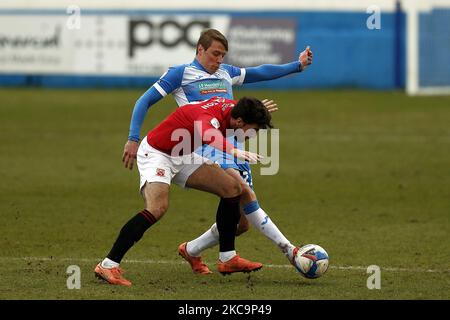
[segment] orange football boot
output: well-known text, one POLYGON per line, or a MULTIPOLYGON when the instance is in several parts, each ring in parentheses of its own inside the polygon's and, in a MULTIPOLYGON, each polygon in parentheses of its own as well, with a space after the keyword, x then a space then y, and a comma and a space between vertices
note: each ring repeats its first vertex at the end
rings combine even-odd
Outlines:
POLYGON ((185 243, 180 244, 178 249, 179 255, 185 259, 191 266, 192 270, 195 274, 200 274, 205 275, 213 273, 210 270, 207 265, 202 262, 201 257, 193 257, 189 255, 186 248, 187 242, 183 242, 185 243))
POLYGON ((218 270, 222 275, 226 275, 237 272, 242 272, 247 273, 261 269, 264 266, 258 262, 252 262, 243 258, 242 259, 237 253, 233 258, 226 262, 219 261, 217 265, 218 270))
POLYGON ((119 285, 130 286, 133 284, 130 281, 122 277, 122 275, 124 272, 122 269, 117 267, 108 269, 101 266, 101 262, 95 267, 94 271, 97 278, 104 280, 111 284, 115 285, 119 285))

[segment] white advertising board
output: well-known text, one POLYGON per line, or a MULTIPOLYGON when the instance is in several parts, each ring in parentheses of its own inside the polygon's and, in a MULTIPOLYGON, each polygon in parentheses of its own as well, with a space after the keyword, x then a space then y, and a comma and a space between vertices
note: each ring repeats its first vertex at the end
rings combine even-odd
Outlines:
POLYGON ((196 44, 201 31, 207 28, 215 28, 224 33, 229 39, 230 52, 225 62, 240 66, 249 66, 264 63, 280 63, 295 60, 296 31, 296 19, 279 19, 236 17, 228 15, 155 15, 83 14, 78 15, 2 15, 0 21, 0 73, 58 74, 109 75, 134 75, 159 76, 166 71, 169 66, 190 62, 194 59, 196 44))

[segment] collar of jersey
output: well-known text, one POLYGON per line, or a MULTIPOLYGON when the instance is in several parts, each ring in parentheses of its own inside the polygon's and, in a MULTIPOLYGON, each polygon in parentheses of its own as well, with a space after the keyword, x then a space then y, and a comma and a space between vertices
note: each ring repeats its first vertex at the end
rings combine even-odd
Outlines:
POLYGON ((195 58, 193 62, 190 64, 201 70, 209 74, 208 70, 207 72, 206 70, 199 62, 196 58, 195 58))

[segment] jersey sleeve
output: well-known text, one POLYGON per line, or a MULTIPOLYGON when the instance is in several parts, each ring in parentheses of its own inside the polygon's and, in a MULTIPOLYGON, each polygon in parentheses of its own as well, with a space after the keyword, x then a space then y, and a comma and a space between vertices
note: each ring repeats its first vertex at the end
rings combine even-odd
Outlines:
POLYGON ((232 85, 242 85, 244 82, 246 71, 244 68, 241 68, 234 66, 226 64, 222 64, 223 67, 227 72, 232 80, 232 85))
POLYGON ((255 67, 251 67, 245 68, 245 77, 243 83, 252 83, 256 82, 276 79, 287 75, 301 71, 301 65, 299 61, 295 61, 290 63, 279 65, 270 64, 266 64, 255 67))
POLYGON ((179 66, 171 67, 168 71, 161 76, 159 80, 150 87, 137 101, 133 110, 130 126, 128 140, 139 142, 140 137, 140 131, 147 112, 149 108, 161 99, 172 92, 176 89, 181 86, 182 78, 185 66, 184 64, 179 66))
POLYGON ((178 65, 180 66, 170 67, 167 72, 163 74, 160 78, 154 85, 155 88, 163 97, 171 93, 175 90, 181 86, 184 70, 186 65, 178 65))
POLYGON ((140 138, 140 130, 145 117, 149 108, 164 97, 155 87, 153 84, 136 102, 132 114, 129 133, 128 140, 138 142, 140 138))

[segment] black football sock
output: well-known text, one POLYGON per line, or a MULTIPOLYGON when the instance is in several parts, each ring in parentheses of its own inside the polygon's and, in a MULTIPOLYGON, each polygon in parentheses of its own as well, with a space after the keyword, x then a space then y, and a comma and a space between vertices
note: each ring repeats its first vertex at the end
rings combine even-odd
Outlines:
POLYGON ((145 231, 152 225, 158 221, 148 210, 143 210, 136 215, 127 222, 122 228, 111 250, 107 256, 110 259, 115 262, 120 263, 123 257, 130 248, 137 242, 141 239, 145 231))
POLYGON ((219 234, 219 238, 220 252, 224 252, 231 251, 235 250, 235 241, 237 226, 239 222, 240 216, 240 207, 239 202, 240 196, 232 198, 221 198, 217 211, 216 218, 217 227, 219 234))

